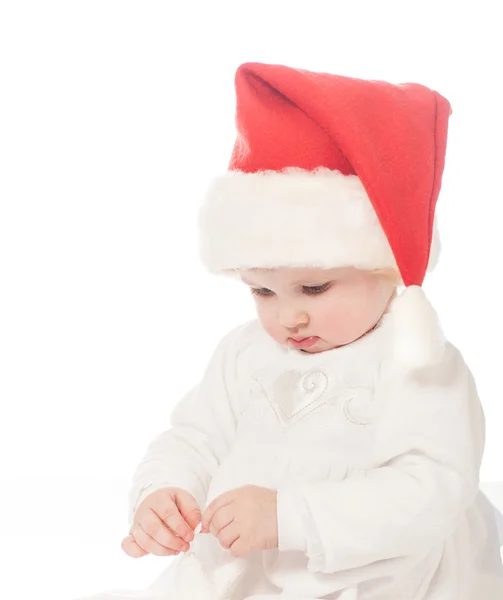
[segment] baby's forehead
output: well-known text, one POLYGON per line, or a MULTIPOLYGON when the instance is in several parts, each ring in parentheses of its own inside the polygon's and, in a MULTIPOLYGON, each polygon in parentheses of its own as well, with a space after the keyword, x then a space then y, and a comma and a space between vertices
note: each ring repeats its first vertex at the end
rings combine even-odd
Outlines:
POLYGON ((262 279, 278 281, 294 284, 307 282, 311 280, 320 280, 337 274, 343 270, 339 268, 327 269, 315 267, 280 267, 276 268, 262 268, 240 269, 240 275, 243 281, 250 282, 256 281, 262 279))

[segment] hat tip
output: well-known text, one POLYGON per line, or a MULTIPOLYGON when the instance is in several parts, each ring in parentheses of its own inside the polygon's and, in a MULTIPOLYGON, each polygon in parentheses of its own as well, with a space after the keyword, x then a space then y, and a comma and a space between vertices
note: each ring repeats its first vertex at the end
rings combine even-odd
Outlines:
POLYGON ((443 356, 446 344, 446 339, 442 329, 436 312, 427 297, 422 287, 417 285, 410 285, 392 302, 391 311, 393 326, 393 355, 395 359, 406 366, 413 368, 419 368, 438 363, 443 356))

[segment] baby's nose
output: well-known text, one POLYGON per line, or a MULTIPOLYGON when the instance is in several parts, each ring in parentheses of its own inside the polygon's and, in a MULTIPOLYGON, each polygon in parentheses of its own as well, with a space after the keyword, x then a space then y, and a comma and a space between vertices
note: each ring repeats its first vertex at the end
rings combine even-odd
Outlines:
POLYGON ((279 313, 279 321, 284 328, 290 329, 294 329, 300 326, 306 326, 309 322, 309 317, 306 311, 293 308, 284 308, 279 313))

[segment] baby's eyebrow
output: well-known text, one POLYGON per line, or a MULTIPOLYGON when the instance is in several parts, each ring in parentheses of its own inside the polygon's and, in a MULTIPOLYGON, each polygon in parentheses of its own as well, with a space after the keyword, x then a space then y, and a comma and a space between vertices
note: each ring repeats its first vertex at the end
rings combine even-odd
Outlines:
MULTIPOLYGON (((302 285, 306 287, 316 287, 328 282, 329 278, 327 279, 312 281, 301 280, 289 283, 290 287, 294 287, 298 285, 302 285)), ((261 287, 265 287, 258 284, 254 284, 250 282, 244 278, 242 278, 243 283, 250 286, 261 287)))
POLYGON ((291 286, 292 285, 302 285, 300 284, 307 286, 316 286, 320 285, 320 282, 323 283, 329 282, 330 278, 327 278, 323 279, 318 279, 314 281, 309 281, 303 280, 295 282, 292 282, 291 286))

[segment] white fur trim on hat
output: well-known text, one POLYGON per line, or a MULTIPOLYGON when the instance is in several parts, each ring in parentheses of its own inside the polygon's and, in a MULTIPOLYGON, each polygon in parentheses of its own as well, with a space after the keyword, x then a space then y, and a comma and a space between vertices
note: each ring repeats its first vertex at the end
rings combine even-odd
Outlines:
MULTIPOLYGON (((282 266, 331 268, 349 266, 367 270, 397 267, 392 251, 361 181, 356 175, 346 175, 324 168, 309 171, 291 167, 280 172, 266 171, 254 173, 232 171, 214 180, 200 209, 198 217, 200 257, 205 267, 213 273, 244 268, 273 268, 282 266)), ((440 245, 435 227, 428 270, 432 270, 437 263, 440 245)))

